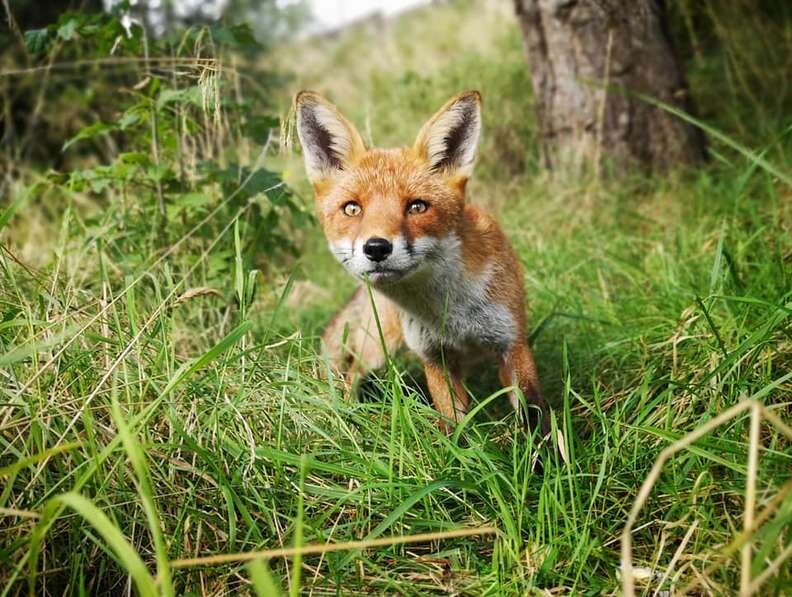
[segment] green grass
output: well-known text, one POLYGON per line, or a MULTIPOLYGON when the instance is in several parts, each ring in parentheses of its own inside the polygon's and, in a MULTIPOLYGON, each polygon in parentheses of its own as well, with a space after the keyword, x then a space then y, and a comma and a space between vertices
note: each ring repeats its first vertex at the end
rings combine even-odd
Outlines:
MULTIPOLYGON (((164 259, 152 235, 129 224, 136 214, 126 201, 103 201, 89 194, 42 189, 20 200, 13 216, 0 218, 0 591, 5 596, 33 589, 36 594, 168 593, 220 594, 238 591, 331 594, 447 593, 507 595, 550 589, 592 594, 618 592, 620 535, 641 484, 662 449, 744 398, 756 398, 789 422, 792 360, 792 193, 755 159, 717 144, 717 159, 704 169, 658 180, 630 179, 612 183, 551 181, 532 170, 530 98, 514 95, 527 81, 516 31, 505 13, 487 14, 486 50, 461 45, 456 34, 477 27, 473 13, 463 5, 407 16, 382 44, 397 58, 369 73, 356 70, 370 37, 364 32, 341 39, 336 53, 323 52, 336 71, 302 64, 298 82, 328 91, 380 143, 409 143, 422 120, 459 87, 483 87, 489 127, 471 199, 495 211, 524 262, 537 362, 564 441, 563 450, 537 446, 519 430, 489 370, 468 380, 477 404, 485 404, 458 434, 448 437, 435 428, 416 362, 404 354, 378 376, 365 400, 347 402, 315 351, 321 327, 354 286, 325 251, 321 230, 311 225, 294 232, 301 256, 265 264, 244 252, 255 233, 248 203, 229 221, 210 221, 164 259), (486 525, 497 526, 498 535, 283 559, 171 570, 174 559, 317 543, 348 541, 486 525), (443 32, 407 53, 411 17, 443 32), (498 139, 509 155, 526 146, 503 170, 498 139), (350 70, 367 85, 347 87, 350 70)), ((634 527, 634 565, 654 572, 653 591, 693 522, 698 523, 672 573, 676 588, 701 574, 742 528, 749 424, 747 415, 725 425, 668 463, 634 527)), ((758 510, 790 480, 790 442, 764 425, 757 478, 758 510)), ((789 544, 792 500, 788 495, 755 536, 752 566, 756 575, 789 544)), ((728 594, 738 586, 740 558, 735 554, 708 575, 712 594, 728 594)), ((770 144, 773 167, 789 173, 785 143, 768 140, 747 146, 760 153, 770 144)), ((282 166, 310 204, 297 157, 271 157, 282 166)), ((784 594, 790 579, 789 563, 767 581, 763 594, 784 594)), ((11 199, 24 196, 21 185, 12 189, 11 199)), ((727 130, 734 143, 750 142, 727 130)))

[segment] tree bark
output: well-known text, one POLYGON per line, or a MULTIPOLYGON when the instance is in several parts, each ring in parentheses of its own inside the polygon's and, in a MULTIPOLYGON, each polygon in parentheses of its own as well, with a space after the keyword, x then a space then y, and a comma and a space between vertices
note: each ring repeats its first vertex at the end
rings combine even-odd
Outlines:
POLYGON ((700 130, 637 96, 644 95, 689 113, 693 108, 684 76, 677 61, 668 35, 664 0, 515 0, 516 12, 523 34, 532 77, 540 132, 540 160, 546 168, 567 173, 609 167, 617 172, 637 166, 650 171, 661 171, 678 164, 694 164, 705 157, 705 140, 700 130))

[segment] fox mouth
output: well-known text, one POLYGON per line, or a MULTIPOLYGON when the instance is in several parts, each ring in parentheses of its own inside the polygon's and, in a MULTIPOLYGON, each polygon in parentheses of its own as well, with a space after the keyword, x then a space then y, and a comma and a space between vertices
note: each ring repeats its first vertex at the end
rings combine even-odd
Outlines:
POLYGON ((411 266, 405 268, 399 269, 384 267, 376 267, 371 270, 364 272, 363 276, 373 283, 385 283, 394 282, 401 279, 410 273, 415 269, 415 266, 411 266))

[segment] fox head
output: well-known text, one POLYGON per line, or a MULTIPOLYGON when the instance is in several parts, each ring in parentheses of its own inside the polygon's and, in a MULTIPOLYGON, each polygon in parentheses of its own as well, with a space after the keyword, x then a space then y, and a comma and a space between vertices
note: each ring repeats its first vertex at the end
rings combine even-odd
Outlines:
POLYGON ((319 215, 332 252, 349 273, 376 286, 385 286, 408 278, 429 267, 449 241, 458 242, 457 235, 465 207, 465 186, 472 172, 481 128, 481 100, 478 91, 464 92, 452 98, 423 126, 412 146, 398 149, 367 149, 355 127, 328 101, 316 93, 303 90, 295 98, 298 135, 303 149, 306 170, 315 192, 319 215))

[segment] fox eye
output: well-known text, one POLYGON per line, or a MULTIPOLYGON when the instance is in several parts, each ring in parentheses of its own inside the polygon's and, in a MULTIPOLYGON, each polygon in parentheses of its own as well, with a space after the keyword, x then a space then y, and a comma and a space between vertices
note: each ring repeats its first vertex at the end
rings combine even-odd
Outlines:
POLYGON ((417 214, 424 213, 428 209, 428 205, 425 201, 418 199, 410 202, 407 209, 407 213, 412 215, 417 214))
POLYGON ((347 216, 352 217, 358 216, 362 211, 361 206, 357 203, 353 201, 345 203, 342 209, 344 214, 347 216))

